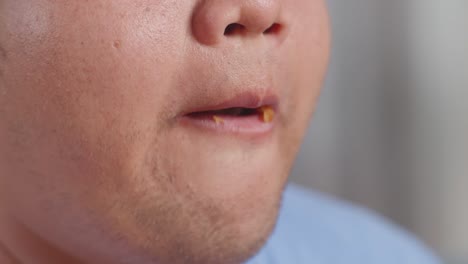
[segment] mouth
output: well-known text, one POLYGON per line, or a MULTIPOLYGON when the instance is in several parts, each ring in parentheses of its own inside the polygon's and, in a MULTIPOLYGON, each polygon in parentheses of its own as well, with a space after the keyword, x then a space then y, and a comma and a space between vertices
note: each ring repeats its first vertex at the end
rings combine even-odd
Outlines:
POLYGON ((212 105, 198 107, 183 114, 181 120, 184 125, 188 125, 209 132, 255 137, 266 136, 272 132, 277 119, 278 101, 275 96, 271 96, 265 97, 254 94, 241 94, 220 103, 212 105))

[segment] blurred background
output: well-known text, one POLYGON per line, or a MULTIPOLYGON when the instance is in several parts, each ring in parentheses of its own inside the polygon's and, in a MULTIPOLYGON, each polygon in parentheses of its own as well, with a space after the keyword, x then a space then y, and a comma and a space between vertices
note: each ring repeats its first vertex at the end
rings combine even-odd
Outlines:
POLYGON ((450 263, 468 263, 468 0, 356 0, 352 1, 328 0, 333 28, 334 41, 330 69, 318 108, 292 174, 292 180, 307 186, 363 205, 373 209, 413 232, 450 263))

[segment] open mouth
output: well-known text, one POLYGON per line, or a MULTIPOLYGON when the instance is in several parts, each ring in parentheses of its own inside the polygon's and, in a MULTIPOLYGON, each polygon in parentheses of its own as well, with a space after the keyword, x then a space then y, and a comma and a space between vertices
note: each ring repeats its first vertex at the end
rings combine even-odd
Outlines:
POLYGON ((263 92, 248 91, 223 99, 210 101, 210 100, 195 103, 182 113, 180 120, 182 124, 196 129, 200 132, 220 135, 241 136, 245 136, 249 138, 267 136, 273 132, 278 117, 279 101, 277 96, 271 92, 263 92))
POLYGON ((275 113, 274 107, 270 106, 260 106, 262 107, 254 108, 234 107, 230 108, 215 110, 204 111, 191 113, 186 116, 194 119, 206 120, 207 121, 211 120, 217 124, 223 124, 225 120, 236 119, 243 119, 256 118, 260 121, 265 123, 269 123, 273 121, 275 113))
POLYGON ((201 111, 189 113, 183 116, 183 120, 185 124, 189 124, 207 131, 222 133, 229 133, 238 135, 253 136, 260 136, 265 135, 272 131, 274 126, 275 116, 276 111, 274 105, 265 105, 253 108, 243 107, 234 107, 222 108, 213 110, 201 111))

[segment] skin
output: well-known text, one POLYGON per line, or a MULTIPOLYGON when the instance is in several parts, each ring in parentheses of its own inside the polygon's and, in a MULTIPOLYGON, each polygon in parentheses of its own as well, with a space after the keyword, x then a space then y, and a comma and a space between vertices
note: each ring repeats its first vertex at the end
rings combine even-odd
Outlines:
POLYGON ((265 242, 274 227, 285 182, 314 108, 327 66, 329 47, 329 27, 324 0, 191 0, 96 0, 90 1, 0 0, 0 263, 101 263, 241 263, 257 252, 265 242), (186 109, 238 92, 239 87, 266 87, 278 94, 279 102, 274 130, 266 137, 253 139, 187 128, 178 122, 179 114, 186 109), (225 28, 232 23, 242 24, 243 28, 224 35, 225 28), (266 34, 262 32, 276 22, 280 30, 266 34))

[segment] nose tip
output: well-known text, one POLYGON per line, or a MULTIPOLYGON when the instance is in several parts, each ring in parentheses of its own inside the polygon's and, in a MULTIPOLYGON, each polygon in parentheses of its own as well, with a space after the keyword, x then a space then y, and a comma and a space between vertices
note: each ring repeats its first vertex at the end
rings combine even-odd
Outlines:
POLYGON ((192 22, 192 28, 194 36, 199 42, 205 45, 212 45, 217 44, 233 36, 257 36, 265 34, 279 36, 283 27, 279 20, 281 10, 280 5, 280 0, 203 0, 194 11, 192 22))

